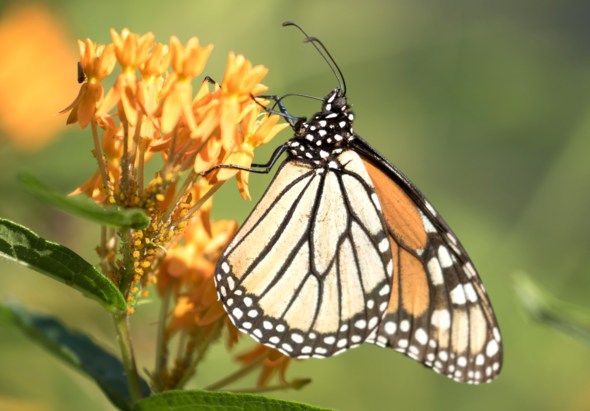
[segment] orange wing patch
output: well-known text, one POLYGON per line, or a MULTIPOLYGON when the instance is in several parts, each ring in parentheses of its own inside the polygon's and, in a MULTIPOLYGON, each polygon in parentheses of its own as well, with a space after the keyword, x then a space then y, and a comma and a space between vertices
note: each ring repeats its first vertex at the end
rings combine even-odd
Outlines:
POLYGON ((374 184, 375 190, 382 206, 382 212, 389 229, 393 231, 397 239, 406 246, 416 250, 422 250, 426 247, 427 235, 419 211, 413 201, 405 192, 380 170, 369 162, 363 160, 365 166, 374 184))
POLYGON ((423 264, 415 257, 405 250, 400 249, 399 259, 400 261, 400 268, 402 305, 405 310, 414 317, 418 317, 424 313, 429 307, 429 288, 423 264))
POLYGON ((390 301, 387 311, 392 313, 398 309, 400 292, 402 307, 413 316, 419 316, 427 310, 430 304, 429 287, 423 263, 403 247, 408 247, 420 253, 426 247, 427 235, 420 213, 412 199, 397 185, 380 170, 367 161, 363 162, 374 184, 375 190, 381 205, 384 218, 393 239, 390 240, 392 253, 394 260, 393 287, 391 293, 390 301))
POLYGON ((390 241, 392 255, 394 259, 394 263, 391 294, 387 310, 388 313, 393 313, 397 311, 399 307, 399 299, 401 291, 401 302, 403 307, 407 312, 416 317, 422 315, 428 308, 430 304, 429 288, 423 264, 411 254, 405 250, 399 247, 395 241, 390 241))

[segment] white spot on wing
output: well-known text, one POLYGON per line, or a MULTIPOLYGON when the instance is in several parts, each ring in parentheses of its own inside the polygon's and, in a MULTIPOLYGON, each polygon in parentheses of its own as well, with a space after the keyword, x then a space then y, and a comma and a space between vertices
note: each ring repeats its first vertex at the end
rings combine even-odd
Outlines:
POLYGON ((442 274, 442 270, 438 260, 436 257, 432 257, 427 264, 427 268, 430 275, 430 278, 434 286, 435 285, 441 285, 445 282, 442 274))
POLYGON ((403 320, 400 324, 400 330, 403 332, 407 332, 409 330, 410 326, 410 322, 407 320, 403 320))
POLYGON ((295 333, 294 333, 291 335, 291 339, 295 342, 299 344, 303 342, 304 340, 303 336, 299 334, 295 333))
POLYGON ((424 329, 420 328, 418 329, 417 329, 414 336, 416 340, 420 345, 424 345, 426 344, 428 340, 428 336, 424 329))
POLYGON ((437 214, 436 211, 431 204, 427 201, 424 202, 425 206, 430 213, 434 216, 438 215, 437 214))
POLYGON ((464 290, 468 301, 469 300, 471 302, 476 302, 478 299, 477 295, 473 287, 470 283, 468 283, 464 285, 464 290))
POLYGON ((354 325, 355 325, 356 328, 363 329, 366 327, 366 321, 363 319, 359 319, 361 320, 357 320, 354 325))
POLYGON ((237 319, 239 320, 243 315, 243 314, 242 310, 237 307, 235 307, 232 311, 233 316, 237 319))
POLYGON ((425 230, 428 233, 433 233, 437 232, 436 228, 434 226, 431 222, 424 214, 420 213, 425 230))
POLYGON ((442 267, 445 268, 451 267, 453 263, 450 255, 448 249, 444 246, 440 245, 438 251, 438 255, 439 261, 442 267))
POLYGON ((334 336, 329 336, 324 338, 324 343, 330 345, 334 344, 335 340, 336 340, 334 336))
POLYGON ((379 243, 378 248, 379 246, 379 249, 382 253, 387 251, 389 248, 389 242, 387 238, 383 238, 379 243))
POLYGON ((397 326, 395 322, 391 321, 387 321, 385 324, 384 329, 385 333, 392 335, 396 332, 397 326))
POLYGON ((449 292, 451 300, 454 304, 460 305, 464 305, 466 302, 466 298, 463 286, 462 284, 458 284, 454 289, 449 292))
POLYGON ((371 193, 371 199, 373 202, 373 203, 378 210, 381 211, 381 206, 378 198, 375 192, 371 193))
POLYGON ((498 343, 494 340, 490 340, 487 345, 486 348, 486 354, 488 357, 492 357, 493 356, 499 351, 499 347, 498 343))
POLYGON ((449 329, 451 324, 450 314, 447 309, 441 309, 433 311, 431 319, 431 323, 435 326, 442 330, 449 329))

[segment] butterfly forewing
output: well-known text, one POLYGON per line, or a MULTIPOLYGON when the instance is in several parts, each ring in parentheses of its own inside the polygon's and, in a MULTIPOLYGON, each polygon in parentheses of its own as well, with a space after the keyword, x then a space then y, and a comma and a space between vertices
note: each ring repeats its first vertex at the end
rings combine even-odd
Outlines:
POLYGON ((447 225, 420 193, 395 169, 382 158, 363 159, 383 208, 394 264, 392 290, 388 307, 377 332, 367 340, 381 346, 390 347, 459 382, 478 383, 490 381, 499 373, 502 358, 500 336, 490 302, 479 278, 467 254, 447 225))
POLYGON ((351 151, 345 151, 328 167, 315 167, 306 162, 287 160, 220 260, 216 276, 218 293, 233 323, 262 343, 275 348, 292 357, 324 357, 333 355, 360 344, 376 331, 389 302, 393 264, 390 244, 373 184, 359 156, 351 151))

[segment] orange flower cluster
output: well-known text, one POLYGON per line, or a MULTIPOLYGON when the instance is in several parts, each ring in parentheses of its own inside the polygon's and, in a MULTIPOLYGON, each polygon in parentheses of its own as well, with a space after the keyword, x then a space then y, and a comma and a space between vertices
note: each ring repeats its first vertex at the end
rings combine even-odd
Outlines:
POLYGON ((271 140, 287 124, 279 124, 279 116, 269 116, 254 97, 267 89, 260 83, 268 71, 264 66, 254 65, 241 55, 230 54, 221 86, 214 86, 204 81, 197 90, 193 90, 193 80, 202 73, 213 47, 201 44, 197 38, 191 38, 185 45, 173 36, 167 44, 158 43, 152 33, 138 35, 125 29, 120 32, 111 29, 112 44, 101 45, 89 39, 79 41, 80 63, 85 79, 75 100, 63 111, 68 113, 67 123, 77 123, 82 128, 91 127, 98 170, 72 194, 84 193, 98 202, 128 207, 140 207, 147 211, 152 223, 147 229, 134 232, 122 241, 123 245, 132 245, 132 261, 103 261, 107 274, 121 286, 131 304, 136 301, 145 282, 156 281, 155 268, 164 248, 168 247, 207 199, 222 184, 238 173, 238 186, 243 197, 249 198, 246 173, 228 169, 201 176, 206 171, 220 164, 231 163, 247 167, 251 164, 254 148, 271 140), (160 157, 163 165, 150 180, 144 183, 146 163, 160 157), (117 65, 119 69, 112 87, 105 91, 103 83, 114 72, 117 65))
MULTIPOLYGON (((217 260, 237 230, 236 221, 211 221, 212 194, 225 182, 235 175, 241 196, 249 199, 248 172, 225 168, 208 173, 204 172, 222 163, 250 167, 257 147, 267 143, 287 125, 279 122, 280 117, 268 114, 255 98, 267 89, 260 83, 268 72, 264 66, 254 65, 243 56, 230 53, 221 84, 205 81, 194 91, 193 80, 202 74, 212 48, 193 37, 185 45, 173 36, 167 45, 156 42, 153 34, 138 35, 125 29, 119 33, 111 29, 112 44, 100 45, 88 39, 79 42, 80 62, 85 78, 77 96, 68 109, 68 123, 77 123, 82 129, 90 126, 98 170, 72 193, 85 194, 100 203, 144 209, 150 218, 150 226, 142 230, 116 230, 103 228, 101 245, 97 248, 103 272, 116 282, 127 297, 130 315, 139 298, 146 294, 145 285, 155 282, 162 302, 162 310, 158 328, 158 357, 152 377, 154 387, 161 390, 181 387, 194 372, 210 346, 226 330, 230 347, 238 340, 238 334, 217 299, 213 277, 217 260), (151 179, 144 182, 146 164, 160 158, 161 166, 151 179), (119 66, 112 88, 104 89, 105 81, 119 66), (173 347, 176 355, 169 354, 173 347)), ((262 372, 260 383, 265 385, 277 371, 282 382, 290 359, 264 347, 265 364, 257 363, 262 372)))

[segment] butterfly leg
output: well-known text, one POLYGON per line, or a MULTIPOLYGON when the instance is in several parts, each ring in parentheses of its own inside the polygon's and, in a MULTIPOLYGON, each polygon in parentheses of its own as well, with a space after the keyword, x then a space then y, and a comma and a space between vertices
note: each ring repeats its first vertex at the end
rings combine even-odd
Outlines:
POLYGON ((214 171, 222 168, 239 170, 246 171, 254 173, 263 174, 268 174, 280 157, 287 149, 287 144, 282 144, 275 149, 272 154, 270 159, 265 163, 255 163, 251 164, 251 168, 230 164, 221 164, 213 167, 205 171, 200 173, 201 176, 205 176, 214 171))
POLYGON ((282 117, 289 123, 292 128, 300 121, 306 119, 302 117, 297 117, 290 114, 285 107, 282 102, 282 98, 277 95, 267 95, 255 96, 251 95, 251 98, 269 114, 273 114, 278 115, 282 117), (273 107, 269 108, 265 106, 257 100, 259 98, 274 101, 273 107), (274 109, 278 104, 279 109, 278 111, 274 109))

